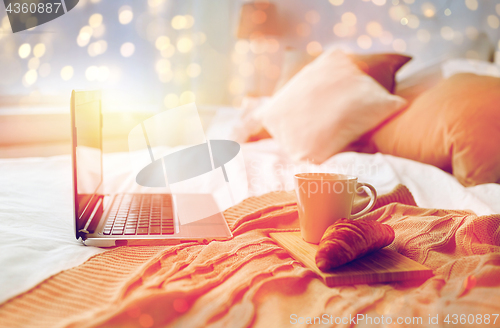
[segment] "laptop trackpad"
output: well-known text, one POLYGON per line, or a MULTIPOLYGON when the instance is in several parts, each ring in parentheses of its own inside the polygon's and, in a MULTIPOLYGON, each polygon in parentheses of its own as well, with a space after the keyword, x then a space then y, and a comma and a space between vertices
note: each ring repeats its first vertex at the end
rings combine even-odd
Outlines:
POLYGON ((216 214, 221 213, 212 195, 208 194, 179 194, 177 195, 173 195, 178 216, 180 225, 184 225, 207 218, 216 214))

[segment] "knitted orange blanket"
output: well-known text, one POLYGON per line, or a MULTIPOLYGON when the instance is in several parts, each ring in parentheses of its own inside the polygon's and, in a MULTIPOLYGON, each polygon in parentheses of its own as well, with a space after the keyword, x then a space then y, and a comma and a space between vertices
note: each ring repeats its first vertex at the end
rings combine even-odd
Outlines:
POLYGON ((226 327, 269 326, 289 326, 294 323, 307 322, 307 318, 320 317, 335 326, 335 319, 363 314, 372 317, 422 317, 423 326, 427 326, 429 318, 437 315, 440 325, 448 314, 471 314, 485 322, 487 314, 492 327, 495 314, 500 313, 500 215, 476 216, 473 212, 417 208, 409 190, 399 185, 394 191, 379 198, 376 209, 363 218, 390 224, 396 232, 396 239, 390 247, 404 255, 433 269, 435 276, 422 283, 398 283, 348 286, 328 288, 313 273, 294 260, 268 237, 269 232, 298 230, 298 220, 294 193, 272 193, 248 199, 224 212, 235 237, 229 241, 204 244, 189 243, 172 246, 119 247, 97 255, 81 265, 53 276, 31 290, 0 305, 0 327, 151 327, 164 326, 195 327, 218 326, 226 327))

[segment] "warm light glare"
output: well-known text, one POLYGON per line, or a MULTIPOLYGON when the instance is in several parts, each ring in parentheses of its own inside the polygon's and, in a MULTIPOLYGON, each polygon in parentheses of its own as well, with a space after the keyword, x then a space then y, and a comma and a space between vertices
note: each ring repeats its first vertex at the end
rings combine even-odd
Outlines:
POLYGON ((33 49, 33 55, 38 58, 40 58, 45 54, 46 50, 46 48, 44 44, 42 43, 40 43, 36 45, 35 46, 33 49))
POLYGON ((414 15, 409 15, 408 17, 407 15, 408 21, 407 26, 413 29, 417 29, 419 27, 420 23, 420 21, 418 17, 414 15))
POLYGON ((65 81, 67 81, 71 79, 73 77, 74 71, 72 66, 64 66, 61 70, 60 74, 62 79, 65 81))
POLYGON ((120 52, 123 57, 129 57, 133 55, 135 51, 135 47, 133 43, 129 42, 123 43, 120 49, 120 52))
POLYGON ((165 36, 159 36, 156 40, 155 45, 157 49, 161 51, 162 50, 166 48, 170 45, 170 41, 169 37, 165 36))
POLYGON ((195 63, 192 63, 187 66, 186 71, 187 75, 192 78, 195 78, 199 76, 201 72, 201 67, 199 64, 195 63))
POLYGON ((420 42, 425 43, 429 42, 431 38, 431 35, 429 31, 425 29, 421 29, 417 31, 417 38, 420 42))
POLYGON ((175 47, 171 44, 170 44, 165 47, 165 48, 161 50, 161 56, 165 58, 169 58, 173 56, 175 52, 175 47))
POLYGON ((449 41, 453 39, 454 35, 454 31, 451 27, 447 26, 445 26, 441 28, 440 33, 442 38, 449 41))
POLYGON ((36 57, 34 57, 30 59, 28 63, 28 68, 31 70, 37 70, 40 64, 40 60, 36 57))
POLYGON ((262 24, 267 20, 267 15, 264 11, 260 10, 256 10, 252 13, 251 18, 252 22, 257 25, 262 24))
POLYGON ((370 21, 366 26, 366 30, 368 34, 374 37, 379 37, 382 35, 383 29, 381 25, 378 22, 374 21, 370 21))
POLYGON ((406 43, 404 40, 400 39, 395 39, 392 44, 393 48, 396 52, 400 52, 401 53, 406 51, 406 43))
POLYGON ((342 23, 348 26, 352 26, 356 25, 357 19, 355 14, 351 12, 345 12, 341 17, 341 19, 342 23))
POLYGON ((241 55, 247 54, 250 49, 250 45, 248 41, 246 40, 238 40, 235 44, 235 51, 239 54, 243 54, 241 55))
POLYGON ((46 76, 50 75, 51 69, 51 67, 49 63, 45 63, 41 65, 38 70, 40 77, 48 77, 46 76))
POLYGON ((30 70, 24 75, 23 80, 23 84, 26 88, 27 87, 33 84, 37 81, 38 75, 36 71, 37 70, 30 70))
POLYGON ((343 23, 336 23, 333 29, 334 34, 339 37, 345 37, 354 35, 356 33, 356 29, 355 26, 349 26, 343 23))
POLYGON ((96 66, 91 66, 87 68, 85 72, 85 75, 88 81, 92 82, 97 80, 99 76, 99 68, 96 66))
POLYGON ((90 40, 91 37, 93 33, 93 31, 92 27, 87 25, 87 26, 82 27, 80 30, 79 35, 78 37, 83 40, 90 40))
POLYGON ((422 4, 421 9, 422 12, 424 16, 430 18, 435 16, 436 10, 435 5, 429 2, 426 2, 422 4))
POLYGON ((308 54, 312 56, 316 56, 320 54, 323 51, 322 46, 319 42, 315 41, 310 41, 312 42, 309 42, 306 49, 307 49, 308 54))
POLYGON ((193 46, 193 43, 191 39, 187 37, 181 37, 177 42, 177 50, 182 53, 186 53, 192 50, 193 46))
POLYGON ((343 4, 344 2, 344 0, 329 0, 330 3, 335 6, 339 6, 343 4))
POLYGON ((19 48, 18 53, 21 59, 22 58, 26 58, 30 55, 31 51, 31 46, 27 43, 23 43, 19 48))
POLYGON ((100 14, 97 13, 92 15, 91 16, 89 19, 89 23, 90 27, 95 28, 99 27, 101 24, 103 20, 103 16, 100 14))
POLYGON ((251 63, 247 62, 243 62, 239 67, 239 73, 244 77, 248 77, 254 74, 254 67, 251 63))
POLYGON ((399 21, 407 15, 410 14, 410 9, 408 6, 402 5, 396 5, 398 6, 394 6, 389 9, 389 16, 395 21, 399 21))
POLYGON ((120 7, 119 12, 119 22, 124 25, 129 24, 133 19, 133 12, 131 7, 127 5, 123 5, 125 6, 120 7))
POLYGON ((488 25, 493 29, 497 29, 499 27, 500 23, 499 18, 497 16, 493 15, 489 15, 487 19, 488 25))
POLYGON ((476 0, 465 0, 465 5, 466 3, 467 8, 474 11, 477 10, 478 6, 478 1, 476 0))
POLYGON ((107 49, 107 42, 103 40, 101 40, 90 44, 88 48, 88 54, 92 57, 94 57, 104 53, 107 49))
POLYGON ((316 24, 319 22, 321 17, 320 16, 318 12, 314 10, 311 10, 307 12, 305 16, 306 21, 311 24, 316 24))
POLYGON ((240 78, 235 78, 230 82, 229 87, 229 92, 233 95, 241 94, 244 90, 244 81, 240 78))
POLYGON ((365 35, 362 35, 358 37, 357 42, 358 46, 362 49, 369 49, 372 45, 372 40, 369 36, 365 35))
POLYGON ((168 94, 167 94, 164 99, 164 103, 165 107, 169 108, 173 108, 179 105, 179 98, 176 94, 172 93, 168 94))
POLYGON ((158 60, 155 66, 156 71, 160 74, 163 74, 171 70, 171 64, 169 60, 164 58, 159 60, 158 60))
POLYGON ((298 36, 305 37, 309 36, 312 30, 312 29, 309 24, 303 23, 299 23, 296 28, 297 34, 298 36))
POLYGON ((472 26, 468 26, 466 29, 466 36, 471 40, 476 40, 479 34, 479 32, 476 28, 472 26))
POLYGON ((185 23, 185 27, 186 29, 190 28, 194 25, 195 21, 194 17, 190 15, 186 15, 184 16, 186 21, 185 23))
POLYGON ((372 0, 373 3, 378 6, 382 6, 386 4, 386 0, 372 0))
POLYGON ((383 31, 381 36, 380 37, 380 42, 385 45, 390 45, 392 43, 393 39, 392 33, 391 33, 388 31, 383 31))
POLYGON ((186 20, 185 16, 179 15, 177 15, 173 17, 171 21, 171 25, 174 29, 178 30, 186 28, 187 24, 187 20, 186 20))
POLYGON ((182 105, 190 103, 195 102, 195 94, 191 91, 185 91, 180 95, 179 100, 180 104, 182 105))

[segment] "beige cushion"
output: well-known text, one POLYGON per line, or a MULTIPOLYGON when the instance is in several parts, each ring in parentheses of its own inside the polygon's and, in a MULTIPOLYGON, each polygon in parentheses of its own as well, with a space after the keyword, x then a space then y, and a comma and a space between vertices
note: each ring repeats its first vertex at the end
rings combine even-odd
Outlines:
POLYGON ((403 107, 407 103, 404 99, 391 94, 371 77, 362 72, 345 53, 337 50, 324 53, 313 62, 304 68, 273 96, 269 102, 259 110, 257 114, 262 121, 264 126, 289 155, 294 160, 308 160, 320 163, 337 153, 368 131, 374 128, 388 117, 403 107))

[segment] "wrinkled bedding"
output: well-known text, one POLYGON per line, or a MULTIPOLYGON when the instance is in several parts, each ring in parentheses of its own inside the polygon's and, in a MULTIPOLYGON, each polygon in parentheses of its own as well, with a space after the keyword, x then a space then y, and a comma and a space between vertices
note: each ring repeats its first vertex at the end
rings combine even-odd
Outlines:
POLYGON ((476 327, 479 316, 483 322, 487 316, 492 324, 500 310, 500 243, 500 215, 477 216, 472 211, 426 209, 411 205, 414 201, 406 188, 399 186, 396 191, 379 198, 373 211, 360 219, 375 220, 393 226, 397 237, 389 247, 408 257, 433 269, 435 276, 424 282, 408 282, 347 286, 328 288, 317 278, 315 273, 295 261, 269 238, 269 232, 298 230, 298 217, 294 194, 287 192, 272 193, 248 199, 224 212, 235 236, 232 241, 203 244, 189 243, 174 246, 152 247, 120 247, 93 257, 82 265, 56 275, 27 293, 21 295, 0 306, 0 326, 101 327, 154 326, 205 327, 210 326, 233 327, 305 325, 315 318, 328 325, 349 326, 353 324, 373 326, 372 320, 385 323, 402 320, 401 326, 435 326, 427 321, 434 317, 442 325, 448 315, 474 314, 474 322, 465 326, 476 327), (412 325, 403 323, 412 319, 412 325))

